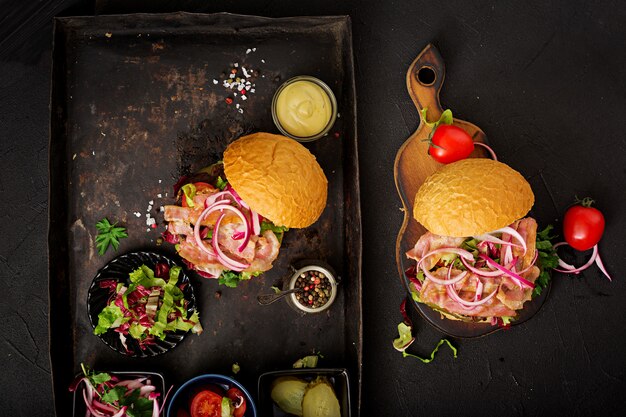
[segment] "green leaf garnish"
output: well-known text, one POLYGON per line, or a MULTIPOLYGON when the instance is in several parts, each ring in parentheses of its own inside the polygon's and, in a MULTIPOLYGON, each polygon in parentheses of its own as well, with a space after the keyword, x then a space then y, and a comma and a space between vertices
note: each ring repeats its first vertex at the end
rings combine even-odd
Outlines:
POLYGON ((263 271, 247 272, 238 272, 230 271, 223 271, 220 275, 218 279, 218 285, 224 285, 230 288, 235 288, 240 281, 248 280, 261 274, 263 271))
POLYGON ((457 350, 451 343, 448 339, 441 339, 437 345, 431 353, 429 358, 423 358, 416 355, 410 354, 402 351, 403 357, 412 357, 418 359, 424 363, 429 363, 433 361, 435 355, 441 346, 446 343, 452 351, 455 359, 457 358, 457 350))
POLYGON ((553 227, 552 225, 548 225, 545 229, 537 233, 536 244, 536 248, 538 251, 538 256, 536 264, 540 270, 540 274, 535 283, 535 287, 533 291, 533 297, 539 296, 542 292, 549 284, 551 277, 550 270, 557 267, 559 259, 551 241, 557 236, 551 235, 553 227))
POLYGON ((285 232, 289 230, 289 228, 284 226, 278 226, 266 219, 265 219, 261 222, 260 229, 260 233, 262 234, 267 230, 271 230, 276 236, 278 240, 282 243, 282 239, 285 232))
POLYGON ((107 218, 103 218, 102 220, 96 223, 96 229, 98 230, 98 234, 95 239, 98 252, 100 256, 104 255, 110 245, 117 251, 119 245, 119 240, 123 238, 127 238, 128 236, 124 227, 116 227, 116 223, 111 224, 107 218))
POLYGON ((393 341, 393 345, 395 349, 402 352, 412 344, 415 339, 412 335, 412 328, 405 323, 403 322, 398 324, 398 329, 399 337, 393 341))

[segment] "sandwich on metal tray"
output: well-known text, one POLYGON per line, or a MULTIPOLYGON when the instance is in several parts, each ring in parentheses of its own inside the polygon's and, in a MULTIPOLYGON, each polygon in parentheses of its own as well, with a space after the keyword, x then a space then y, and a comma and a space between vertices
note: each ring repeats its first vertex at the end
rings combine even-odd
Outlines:
MULTIPOLYGON (((504 163, 484 158, 469 158, 445 165, 425 180, 415 196, 413 217, 428 230, 405 255, 417 263, 405 272, 411 283, 412 296, 415 301, 427 304, 448 319, 504 325, 508 324, 534 295, 538 295, 549 280, 548 269, 542 265, 541 242, 548 239, 549 230, 538 233, 536 220, 526 216, 534 204, 534 195, 529 184, 522 175, 504 163)), ((545 247, 552 252, 552 244, 545 247)))
POLYGON ((231 143, 224 152, 222 161, 189 176, 184 177, 176 184, 177 204, 164 206, 164 217, 168 224, 164 237, 166 241, 175 244, 178 253, 189 267, 205 277, 219 279, 220 283, 234 288, 241 280, 247 280, 272 268, 272 264, 278 255, 283 235, 290 228, 304 228, 314 223, 322 213, 326 205, 328 183, 323 171, 313 155, 301 144, 284 136, 260 132, 242 137, 231 143))

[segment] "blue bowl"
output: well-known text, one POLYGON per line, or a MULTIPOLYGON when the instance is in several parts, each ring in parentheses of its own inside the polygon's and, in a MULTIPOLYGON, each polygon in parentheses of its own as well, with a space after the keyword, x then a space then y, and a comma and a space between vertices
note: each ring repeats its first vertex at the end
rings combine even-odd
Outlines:
POLYGON ((256 406, 249 392, 238 382, 232 378, 223 375, 215 374, 204 374, 190 379, 177 389, 169 402, 166 417, 175 417, 180 407, 188 410, 188 403, 192 394, 194 389, 205 385, 210 384, 221 386, 225 391, 231 387, 235 387, 242 391, 245 397, 246 403, 246 411, 243 417, 257 417, 257 413, 256 406))

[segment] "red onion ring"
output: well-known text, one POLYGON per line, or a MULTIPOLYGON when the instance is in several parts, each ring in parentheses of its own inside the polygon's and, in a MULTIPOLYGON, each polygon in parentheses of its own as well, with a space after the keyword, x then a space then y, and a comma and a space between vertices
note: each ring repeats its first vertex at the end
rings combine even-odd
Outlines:
POLYGON ((473 273, 480 276, 493 278, 496 277, 503 275, 503 272, 499 270, 489 271, 485 271, 474 267, 474 266, 470 265, 468 261, 464 258, 461 258, 461 261, 466 268, 473 273))
POLYGON ((598 267, 609 280, 609 281, 613 281, 611 277, 604 266, 604 265, 600 257, 599 250, 596 256, 596 260, 595 261, 598 267))
MULTIPOLYGON (((226 256, 219 246, 218 238, 219 234, 219 229, 221 222, 225 215, 221 214, 216 223, 212 240, 213 248, 217 255, 219 261, 225 266, 230 269, 238 272, 242 271, 250 266, 249 264, 245 264, 237 261, 226 256)), ((226 207, 230 207, 236 210, 233 206, 223 206, 226 207)))
POLYGON ((475 145, 478 145, 484 147, 489 153, 491 157, 494 161, 496 161, 498 160, 494 150, 490 147, 484 143, 480 142, 474 142, 475 145))
MULTIPOLYGON (((571 265, 566 263, 559 258, 559 264, 563 269, 554 268, 555 271, 565 273, 579 274, 581 272, 587 269, 595 262, 598 267, 605 276, 612 282, 612 277, 608 273, 600 257, 597 244, 593 248, 592 254, 590 258, 583 266, 579 267, 575 267, 571 265)), ((554 245, 553 244, 554 249, 564 245, 570 246, 565 242, 560 242, 554 245)))
POLYGON ((464 306, 473 307, 482 305, 486 303, 494 297, 498 291, 498 287, 490 294, 486 297, 478 301, 467 301, 461 298, 458 294, 452 287, 451 285, 446 286, 446 290, 449 296, 455 301, 460 304, 464 306))
MULTIPOLYGON (((218 198, 220 198, 226 196, 232 196, 232 194, 227 191, 222 191, 208 196, 206 199, 204 204, 205 208, 207 208, 211 205, 217 202, 218 198)), ((220 202, 224 202, 223 198, 220 202)))
POLYGON ((454 253, 469 260, 474 260, 473 255, 469 252, 463 249, 459 248, 439 248, 429 252, 423 256, 417 264, 417 268, 422 269, 426 278, 438 284, 443 285, 450 285, 460 281, 467 275, 467 270, 461 273, 451 280, 443 280, 435 277, 424 267, 423 262, 424 260, 433 255, 440 253, 454 253))

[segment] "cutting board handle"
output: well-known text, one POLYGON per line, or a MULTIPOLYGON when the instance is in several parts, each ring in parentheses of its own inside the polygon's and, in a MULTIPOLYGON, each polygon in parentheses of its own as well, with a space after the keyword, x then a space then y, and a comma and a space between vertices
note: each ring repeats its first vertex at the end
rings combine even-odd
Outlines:
POLYGON ((445 76, 445 65, 443 59, 435 46, 429 43, 421 52, 409 67, 406 79, 408 91, 422 119, 421 110, 428 107, 427 114, 428 121, 433 122, 439 119, 443 110, 440 103, 439 94, 443 84, 445 76))

